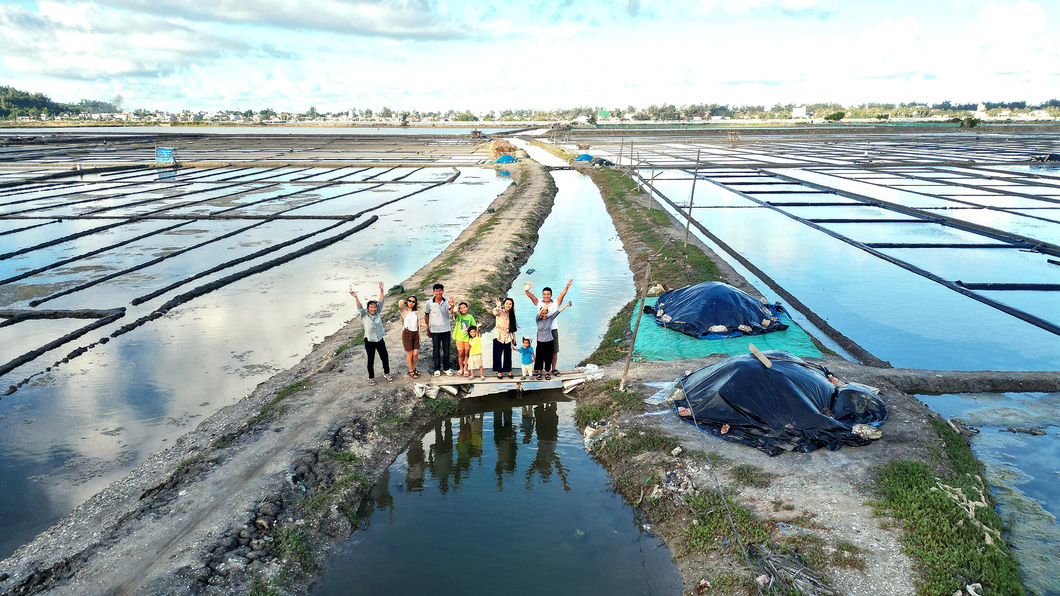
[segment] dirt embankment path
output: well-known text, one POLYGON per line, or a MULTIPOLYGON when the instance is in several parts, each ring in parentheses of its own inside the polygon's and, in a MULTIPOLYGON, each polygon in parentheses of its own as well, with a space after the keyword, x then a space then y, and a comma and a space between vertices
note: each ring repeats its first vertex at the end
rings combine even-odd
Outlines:
MULTIPOLYGON (((349 534, 358 521, 350 513, 373 481, 395 460, 408 437, 444 400, 429 402, 412 396, 412 381, 405 373, 399 323, 393 311, 398 296, 389 296, 383 309, 389 316, 387 339, 394 382, 368 386, 358 319, 316 346, 299 364, 264 383, 243 400, 216 413, 165 451, 155 454, 125 478, 100 492, 0 565, 0 594, 47 593, 57 594, 230 593, 253 581, 301 592, 312 580, 320 554, 349 534)), ((551 209, 556 190, 550 175, 536 163, 527 161, 510 169, 517 183, 500 196, 448 248, 402 284, 425 300, 430 284, 441 280, 449 297, 482 303, 507 287, 531 252, 538 228, 551 209)), ((420 371, 430 367, 428 340, 420 351, 420 371)))

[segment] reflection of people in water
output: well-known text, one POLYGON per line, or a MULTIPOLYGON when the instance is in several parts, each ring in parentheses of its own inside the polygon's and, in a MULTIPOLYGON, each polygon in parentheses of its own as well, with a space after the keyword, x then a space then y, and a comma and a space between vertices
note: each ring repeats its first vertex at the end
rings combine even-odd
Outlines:
POLYGON ((406 455, 407 464, 406 477, 406 492, 418 492, 422 491, 425 471, 426 467, 425 458, 425 452, 423 448, 423 436, 411 442, 406 455))
POLYGON ((570 487, 566 477, 568 470, 564 469, 556 451, 558 440, 558 428, 559 422, 558 405, 555 401, 534 408, 537 431, 538 447, 536 455, 526 473, 526 488, 531 489, 533 473, 537 472, 543 482, 550 482, 554 468, 565 490, 569 491, 570 487))
POLYGON ((498 490, 503 490, 503 477, 505 473, 512 474, 516 468, 517 445, 516 436, 513 424, 513 412, 511 408, 503 410, 496 410, 493 414, 493 433, 497 454, 495 469, 498 490))
POLYGON ((447 418, 443 421, 439 421, 434 428, 434 442, 430 448, 428 464, 432 476, 437 479, 440 493, 444 494, 448 492, 448 480, 453 467, 453 437, 452 420, 447 418))
POLYGON ((367 496, 367 500, 378 511, 387 510, 392 518, 394 507, 394 502, 393 497, 389 491, 390 472, 388 468, 370 489, 367 496))
POLYGON ((529 444, 531 443, 535 422, 534 421, 533 406, 523 406, 521 413, 521 424, 520 426, 523 433, 522 442, 524 444, 529 444))

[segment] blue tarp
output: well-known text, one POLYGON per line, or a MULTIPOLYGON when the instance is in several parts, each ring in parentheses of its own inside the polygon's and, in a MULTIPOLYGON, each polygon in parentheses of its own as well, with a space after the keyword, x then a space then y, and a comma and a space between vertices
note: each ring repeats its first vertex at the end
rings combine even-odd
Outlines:
POLYGON ((784 309, 778 304, 766 304, 743 291, 721 282, 705 282, 691 286, 668 291, 661 295, 655 305, 645 307, 645 311, 655 315, 655 323, 701 339, 724 339, 747 335, 754 335, 787 329, 787 325, 780 322, 779 318, 784 309))
POLYGON ((514 163, 518 161, 510 155, 503 155, 494 162, 497 163, 514 163))
POLYGON ((589 154, 582 154, 575 158, 575 161, 591 161, 593 158, 593 156, 589 154))

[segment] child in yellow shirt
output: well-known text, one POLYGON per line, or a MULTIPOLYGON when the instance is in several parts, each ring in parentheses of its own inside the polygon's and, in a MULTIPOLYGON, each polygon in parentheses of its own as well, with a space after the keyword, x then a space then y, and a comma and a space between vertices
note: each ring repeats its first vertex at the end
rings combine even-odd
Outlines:
POLYGON ((481 339, 478 334, 478 328, 472 324, 468 329, 470 349, 468 355, 468 377, 473 379, 475 367, 479 369, 479 380, 485 380, 484 373, 481 350, 481 339))

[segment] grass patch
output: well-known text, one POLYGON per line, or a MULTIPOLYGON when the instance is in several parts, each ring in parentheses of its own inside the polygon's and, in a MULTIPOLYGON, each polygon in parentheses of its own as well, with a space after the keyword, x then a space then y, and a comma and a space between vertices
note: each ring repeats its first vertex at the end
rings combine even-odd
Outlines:
POLYGON ((779 545, 779 551, 786 554, 797 553, 806 564, 815 569, 821 569, 829 561, 825 551, 825 542, 823 538, 812 534, 798 534, 791 536, 787 536, 782 539, 779 545))
MULTIPOLYGON (((983 491, 975 475, 964 473, 937 478, 931 467, 920 462, 893 460, 882 468, 878 484, 880 495, 877 509, 899 520, 905 531, 902 537, 906 552, 915 559, 923 581, 918 587, 918 594, 952 594, 971 581, 981 582, 987 594, 1022 595, 1027 593, 1021 582, 1019 569, 1008 546, 996 537, 993 545, 988 545, 983 537, 986 532, 972 523, 966 513, 937 486, 942 484, 961 489, 965 494, 977 497, 981 490, 988 506, 975 509, 975 519, 986 526, 998 531, 1003 528, 987 489, 983 491)), ((949 429, 939 431, 947 442, 946 453, 957 449, 949 441, 964 441, 949 429), (948 440, 945 431, 953 435, 948 440)), ((968 467, 974 459, 959 454, 954 461, 955 468, 968 467)))
POLYGON ((334 351, 335 355, 341 355, 341 354, 357 345, 362 344, 365 337, 363 330, 362 332, 353 338, 339 345, 334 351))
POLYGON ((292 394, 307 388, 311 385, 311 380, 304 379, 290 384, 280 389, 274 397, 265 404, 251 422, 253 425, 274 416, 284 413, 285 407, 280 404, 284 399, 292 394))
POLYGON ((351 526, 351 531, 358 529, 364 521, 358 514, 355 508, 345 505, 341 505, 339 509, 351 526))
POLYGON ((689 503, 692 513, 691 521, 682 534, 685 544, 685 553, 698 552, 705 553, 723 548, 732 551, 738 550, 740 542, 745 546, 764 542, 768 540, 770 523, 758 517, 751 509, 716 491, 710 490, 702 490, 689 503), (733 531, 734 527, 741 540, 735 540, 733 531), (730 523, 729 511, 733 515, 730 523))
POLYGON ((756 466, 745 464, 738 464, 729 471, 735 481, 746 486, 751 486, 760 488, 764 488, 770 485, 772 480, 777 475, 766 472, 756 466))
POLYGON ((341 471, 330 485, 319 487, 316 493, 301 500, 300 504, 302 508, 308 515, 315 516, 321 515, 330 507, 332 503, 339 500, 349 489, 354 488, 362 492, 369 488, 369 481, 367 475, 358 468, 359 458, 352 453, 347 451, 332 450, 323 453, 329 458, 339 463, 341 467, 341 471))
POLYGON ((379 433, 385 436, 389 436, 392 432, 409 421, 408 416, 394 415, 390 414, 380 417, 376 423, 376 427, 379 433))
POLYGON ((608 380, 598 388, 594 388, 592 395, 581 398, 575 412, 575 422, 580 428, 590 423, 604 420, 616 412, 640 412, 646 409, 642 396, 637 392, 619 390, 620 380, 608 380))
POLYGON ((583 427, 593 422, 603 421, 610 414, 609 409, 599 404, 579 404, 575 410, 574 417, 577 427, 583 427))
POLYGON ((277 587, 260 578, 258 578, 249 585, 249 592, 250 596, 281 596, 285 593, 277 587))
POLYGON ((179 462, 170 475, 170 479, 174 478, 190 467, 205 460, 205 454, 201 452, 183 459, 179 462))
POLYGON ((714 592, 726 594, 737 593, 753 593, 756 588, 752 578, 748 576, 739 576, 732 573, 722 573, 708 581, 709 586, 714 592))
POLYGON ((425 402, 424 408, 429 415, 434 418, 441 417, 448 417, 457 414, 459 410, 457 403, 439 396, 438 398, 431 400, 425 402))
POLYGON ((830 559, 832 565, 840 567, 852 568, 861 571, 865 569, 866 565, 862 556, 865 551, 859 547, 851 543, 843 541, 837 541, 834 546, 834 550, 830 559))
POLYGON ((612 460, 627 458, 642 453, 650 451, 670 452, 679 445, 677 439, 666 434, 654 427, 647 427, 640 430, 636 429, 631 429, 624 435, 616 433, 608 437, 596 451, 600 455, 612 460))
POLYGON ((279 556, 300 567, 307 573, 314 573, 320 569, 309 549, 305 535, 299 530, 292 528, 282 528, 275 533, 274 540, 279 556))

